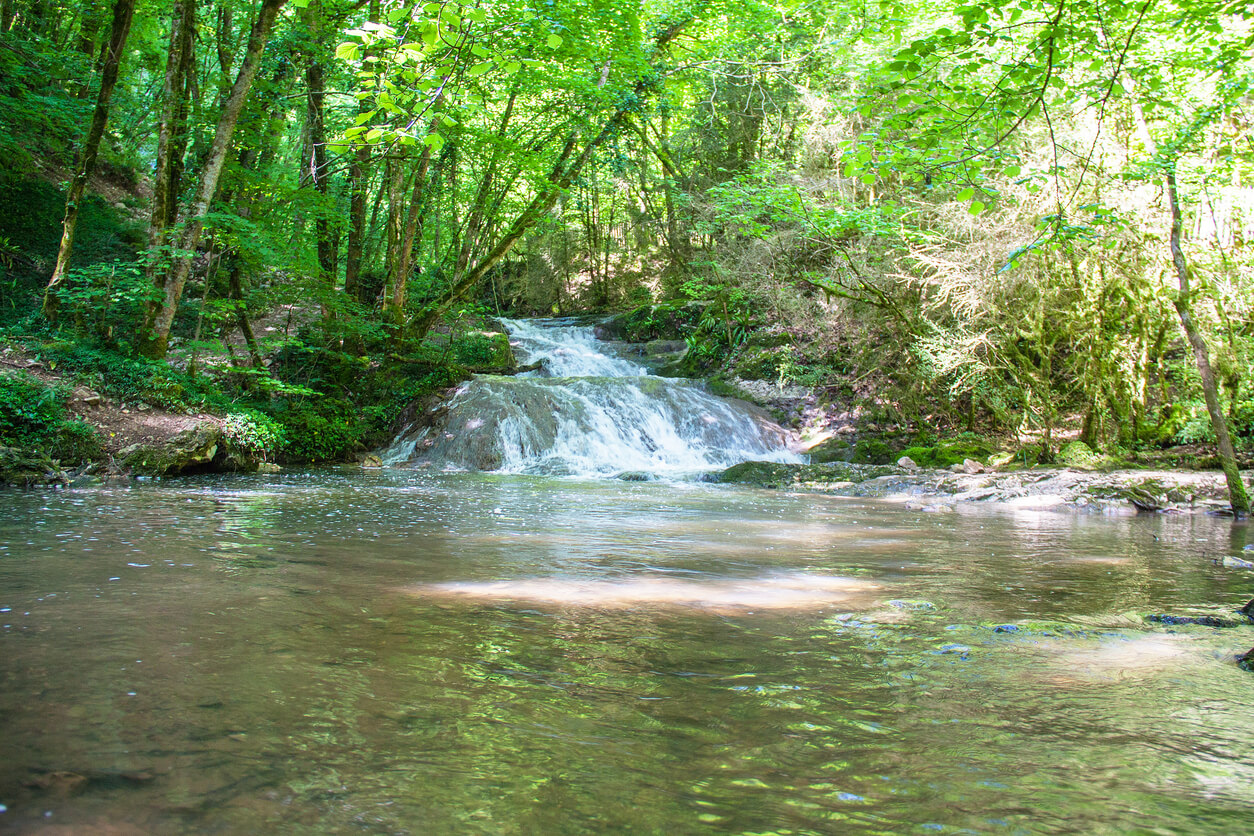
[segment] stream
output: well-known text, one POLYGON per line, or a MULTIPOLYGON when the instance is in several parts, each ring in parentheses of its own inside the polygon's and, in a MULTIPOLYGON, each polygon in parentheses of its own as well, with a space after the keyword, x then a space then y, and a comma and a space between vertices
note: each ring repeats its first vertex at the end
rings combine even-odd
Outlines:
MULTIPOLYGON (((86 490, 0 493, 0 832, 26 834, 554 834, 1243 833, 1254 813, 1254 677, 1231 662, 1254 644, 1254 625, 1225 629, 1148 624, 1146 613, 1229 615, 1254 595, 1254 573, 1217 564, 1254 541, 1249 524, 1197 514, 1120 517, 971 506, 932 515, 890 501, 755 490, 692 481, 693 456, 668 457, 662 435, 637 434, 639 458, 596 464, 560 429, 548 441, 520 444, 487 470, 423 459, 422 439, 398 439, 391 467, 188 478, 86 490), (651 462, 655 482, 606 478, 651 462)), ((781 458, 793 455, 767 431, 742 441, 781 458)), ((723 405, 701 401, 700 414, 722 416, 723 405)), ((712 446, 699 457, 717 467, 721 454, 712 446)))

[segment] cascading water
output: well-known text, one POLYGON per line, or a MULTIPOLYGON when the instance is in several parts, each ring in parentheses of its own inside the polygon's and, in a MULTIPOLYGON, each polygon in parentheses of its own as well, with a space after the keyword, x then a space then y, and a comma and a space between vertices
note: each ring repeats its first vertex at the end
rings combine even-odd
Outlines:
POLYGON ((801 462, 801 457, 787 448, 787 434, 762 410, 748 404, 713 396, 701 382, 650 376, 642 366, 608 353, 590 328, 559 320, 506 321, 515 350, 524 363, 544 362, 541 370, 512 377, 481 375, 465 383, 435 416, 424 416, 400 434, 383 455, 386 463, 453 469, 558 475, 607 476, 629 472, 675 475, 724 468, 746 460, 801 462))

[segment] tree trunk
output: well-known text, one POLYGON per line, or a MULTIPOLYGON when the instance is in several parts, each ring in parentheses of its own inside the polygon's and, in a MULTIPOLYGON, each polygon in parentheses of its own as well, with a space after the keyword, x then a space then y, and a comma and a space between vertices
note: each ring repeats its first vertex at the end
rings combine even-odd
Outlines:
MULTIPOLYGON (((330 213, 330 182, 328 170, 325 112, 325 73, 321 50, 317 50, 309 56, 305 74, 307 98, 306 116, 309 141, 309 154, 305 161, 308 166, 306 174, 321 198, 315 217, 315 233, 318 263, 322 280, 333 289, 337 278, 336 254, 328 217, 330 213)), ((317 42, 321 33, 320 4, 313 2, 305 10, 304 19, 312 39, 317 42)))
MULTIPOLYGON (((364 301, 361 285, 361 272, 364 254, 364 240, 367 233, 366 224, 366 210, 369 175, 372 155, 370 145, 360 144, 354 150, 348 173, 349 209, 349 221, 345 257, 345 293, 354 300, 364 301)), ((380 12, 378 0, 372 0, 369 7, 368 21, 378 23, 380 12)), ((368 113, 372 106, 364 100, 359 103, 358 115, 368 113)))
POLYGON ((67 196, 63 225, 63 233, 53 274, 44 294, 43 311, 48 318, 55 321, 57 310, 56 292, 67 278, 79 213, 79 207, 95 164, 108 117, 112 94, 117 80, 122 57, 133 16, 134 0, 117 0, 114 9, 107 55, 102 69, 101 84, 91 124, 82 149, 79 165, 67 196))
POLYGON ((273 23, 285 0, 264 0, 252 28, 242 64, 219 120, 189 213, 186 226, 179 240, 169 271, 157 286, 162 292, 162 298, 150 306, 141 338, 141 353, 155 359, 163 358, 167 352, 170 333, 184 286, 190 273, 192 258, 203 228, 204 219, 214 198, 233 134, 258 68, 273 23))
POLYGON ((182 128, 186 113, 187 79, 192 61, 192 39, 195 23, 195 0, 176 0, 173 9, 166 68, 162 89, 162 112, 159 120, 156 165, 154 176, 149 235, 150 260, 149 271, 152 278, 163 275, 161 248, 166 244, 166 235, 175 218, 183 149, 182 128))
POLYGON ((1193 319, 1189 268, 1182 249, 1182 215, 1179 202, 1174 166, 1167 171, 1166 180, 1171 216, 1170 245, 1173 263, 1178 279, 1179 291, 1174 300, 1175 307, 1194 354, 1201 381, 1208 414, 1215 435, 1220 460, 1227 484, 1232 510, 1238 515, 1245 516, 1250 510, 1248 494, 1240 475, 1234 449, 1228 432, 1227 423, 1220 404, 1215 377, 1209 361, 1209 351, 1204 338, 1193 319))

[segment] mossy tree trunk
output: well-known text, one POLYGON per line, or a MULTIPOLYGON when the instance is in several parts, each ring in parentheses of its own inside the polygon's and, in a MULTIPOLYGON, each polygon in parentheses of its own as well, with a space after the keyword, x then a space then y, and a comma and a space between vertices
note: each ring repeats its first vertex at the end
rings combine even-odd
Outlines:
POLYGON ((1172 260, 1178 279, 1179 291, 1174 300, 1174 304, 1193 352, 1200 377, 1207 410, 1216 440, 1220 460, 1227 484, 1231 507, 1237 515, 1249 514, 1249 497, 1240 474, 1224 414, 1219 400, 1217 383, 1210 363, 1208 346, 1193 317, 1189 267, 1182 249, 1182 215, 1179 203, 1176 177, 1174 166, 1168 169, 1166 176, 1167 190, 1171 216, 1170 245, 1172 260))

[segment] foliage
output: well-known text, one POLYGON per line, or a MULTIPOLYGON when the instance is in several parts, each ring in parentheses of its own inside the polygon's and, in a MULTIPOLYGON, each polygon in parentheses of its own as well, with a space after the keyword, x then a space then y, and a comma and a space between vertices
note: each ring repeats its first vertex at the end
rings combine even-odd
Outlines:
POLYGON ((270 417, 256 410, 247 410, 227 414, 224 425, 224 435, 234 446, 257 456, 263 461, 269 461, 284 445, 285 440, 283 427, 270 417))
POLYGON ((67 392, 50 386, 23 372, 0 374, 0 446, 37 451, 69 464, 77 464, 98 455, 100 451, 100 439, 94 428, 80 420, 69 418, 66 405, 67 392))

